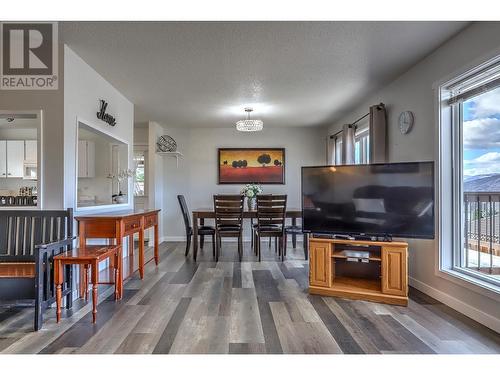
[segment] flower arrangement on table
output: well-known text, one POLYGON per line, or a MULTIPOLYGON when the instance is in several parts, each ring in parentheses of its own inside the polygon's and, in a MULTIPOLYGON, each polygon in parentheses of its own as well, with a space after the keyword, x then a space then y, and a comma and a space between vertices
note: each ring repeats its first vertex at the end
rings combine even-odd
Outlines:
POLYGON ((263 192, 263 190, 261 186, 257 184, 246 184, 241 191, 241 194, 245 196, 247 199, 248 209, 251 210, 255 209, 256 201, 256 196, 261 193, 263 192))
POLYGON ((127 180, 135 176, 135 170, 129 169, 122 169, 117 175, 113 175, 111 174, 107 177, 113 180, 117 180, 119 193, 112 196, 114 203, 126 203, 127 201, 127 195, 122 193, 121 186, 122 182, 127 180))

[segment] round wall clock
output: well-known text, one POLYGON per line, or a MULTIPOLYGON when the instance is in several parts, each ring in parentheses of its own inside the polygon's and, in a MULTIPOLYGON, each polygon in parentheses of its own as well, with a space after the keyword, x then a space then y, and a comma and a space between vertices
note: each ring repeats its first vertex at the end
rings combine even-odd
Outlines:
POLYGON ((401 134, 406 134, 410 132, 413 126, 414 122, 414 116, 412 112, 410 111, 405 111, 400 114, 399 119, 399 126, 401 134))

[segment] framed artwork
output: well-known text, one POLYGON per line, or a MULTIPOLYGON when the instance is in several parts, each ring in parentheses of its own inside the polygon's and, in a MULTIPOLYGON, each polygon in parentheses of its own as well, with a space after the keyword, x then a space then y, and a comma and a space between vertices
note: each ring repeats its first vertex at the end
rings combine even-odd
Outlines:
POLYGON ((285 184, 285 148, 218 148, 218 184, 244 184, 248 183, 269 184, 285 184))

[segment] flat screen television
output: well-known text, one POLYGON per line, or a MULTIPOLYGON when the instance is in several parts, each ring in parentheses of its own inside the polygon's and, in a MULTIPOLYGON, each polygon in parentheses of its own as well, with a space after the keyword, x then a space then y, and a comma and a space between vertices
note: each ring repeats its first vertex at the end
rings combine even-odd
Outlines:
POLYGON ((434 211, 434 162, 411 162, 405 163, 309 167, 302 167, 302 215, 304 232, 315 233, 378 236, 389 236, 411 238, 426 238, 433 239, 435 234, 434 211))

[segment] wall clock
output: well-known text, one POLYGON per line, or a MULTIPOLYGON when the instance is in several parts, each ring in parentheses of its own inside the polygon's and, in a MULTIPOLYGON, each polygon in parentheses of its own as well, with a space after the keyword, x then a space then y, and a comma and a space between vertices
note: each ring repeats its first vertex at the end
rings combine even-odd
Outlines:
POLYGON ((413 126, 414 122, 414 116, 412 112, 410 111, 403 111, 399 116, 399 127, 401 134, 406 134, 410 132, 413 126))

